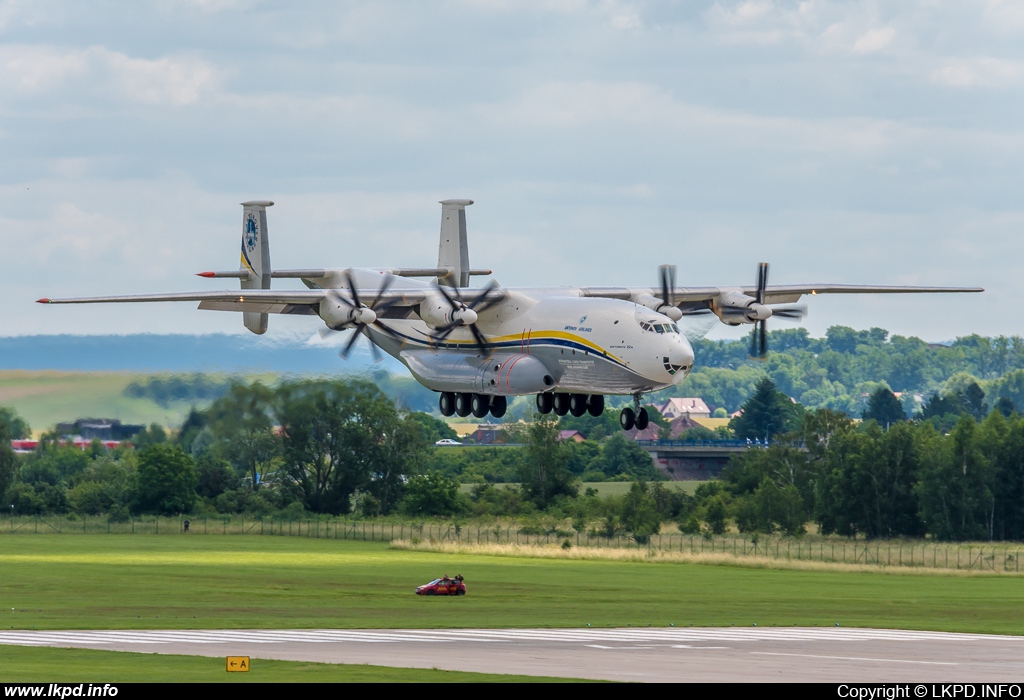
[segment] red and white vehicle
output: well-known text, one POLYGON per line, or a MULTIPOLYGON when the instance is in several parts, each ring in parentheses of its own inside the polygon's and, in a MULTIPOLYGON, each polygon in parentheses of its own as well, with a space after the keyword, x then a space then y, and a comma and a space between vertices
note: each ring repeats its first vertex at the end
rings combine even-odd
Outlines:
POLYGON ((425 595, 429 596, 442 595, 466 595, 466 587, 462 576, 458 574, 455 578, 450 578, 446 575, 427 584, 417 587, 415 591, 417 595, 425 595))

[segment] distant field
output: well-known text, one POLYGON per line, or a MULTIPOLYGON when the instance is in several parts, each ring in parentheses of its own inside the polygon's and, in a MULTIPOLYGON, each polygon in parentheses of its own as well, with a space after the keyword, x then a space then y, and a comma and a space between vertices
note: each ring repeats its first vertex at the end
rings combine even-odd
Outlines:
POLYGON ((141 381, 157 375, 142 373, 94 372, 70 372, 43 370, 2 370, 0 374, 0 406, 14 408, 30 425, 36 435, 53 427, 56 423, 85 417, 118 419, 125 423, 144 424, 155 422, 167 427, 178 427, 194 403, 186 401, 172 402, 166 408, 148 399, 130 398, 123 394, 125 387, 133 381, 141 381))
POLYGON ((753 569, 725 565, 558 559, 392 550, 384 543, 262 536, 50 535, 0 537, 0 629, 375 628, 459 628, 631 626, 741 626, 758 625, 845 626, 1024 634, 1024 588, 1016 577, 929 574, 918 576, 871 573, 753 569), (423 598, 413 594, 414 587, 445 573, 465 575, 469 594, 459 598, 423 598))

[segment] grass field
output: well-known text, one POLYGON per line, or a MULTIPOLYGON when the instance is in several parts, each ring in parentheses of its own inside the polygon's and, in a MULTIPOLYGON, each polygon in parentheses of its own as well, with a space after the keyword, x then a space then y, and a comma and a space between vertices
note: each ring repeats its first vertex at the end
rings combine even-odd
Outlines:
POLYGON ((224 658, 218 657, 134 653, 76 649, 6 646, 0 645, 0 682, 112 683, 135 682, 216 682, 235 683, 258 682, 328 682, 332 683, 385 682, 572 682, 571 679, 472 673, 431 669, 415 669, 360 665, 350 665, 252 659, 250 672, 226 673, 224 658))
POLYGON ((140 380, 150 375, 107 372, 79 373, 75 372, 0 370, 0 406, 14 408, 30 425, 36 433, 51 429, 57 422, 73 420, 81 417, 116 418, 126 423, 147 424, 155 421, 165 426, 179 426, 191 406, 186 402, 175 402, 165 408, 148 399, 129 398, 123 394, 124 388, 134 380, 140 380))
POLYGON ((389 550, 385 543, 266 537, 70 535, 0 537, 0 629, 145 628, 349 628, 663 626, 833 625, 1023 634, 1024 630, 1024 587, 1016 578, 992 576, 905 576, 877 573, 753 569, 723 565, 551 559, 389 550), (413 587, 444 573, 465 575, 470 594, 454 599, 415 597, 413 587))

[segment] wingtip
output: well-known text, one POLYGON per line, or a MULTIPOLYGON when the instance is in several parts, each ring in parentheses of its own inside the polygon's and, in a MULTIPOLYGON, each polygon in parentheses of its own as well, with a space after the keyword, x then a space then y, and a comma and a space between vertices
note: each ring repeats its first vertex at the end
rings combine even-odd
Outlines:
POLYGON ((197 276, 207 278, 213 278, 215 277, 215 273, 211 271, 208 271, 204 272, 196 273, 197 276))
POLYGON ((47 298, 41 298, 36 301, 36 303, 44 304, 48 304, 51 303, 51 299, 47 298))

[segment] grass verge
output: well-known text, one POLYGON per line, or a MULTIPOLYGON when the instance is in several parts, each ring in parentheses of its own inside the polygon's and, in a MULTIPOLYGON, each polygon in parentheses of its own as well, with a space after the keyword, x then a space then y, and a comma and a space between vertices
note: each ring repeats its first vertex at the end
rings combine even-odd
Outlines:
POLYGON ((383 543, 285 537, 105 535, 0 536, 0 629, 381 628, 471 628, 625 626, 833 625, 1024 634, 1024 588, 1018 578, 1003 576, 896 576, 875 571, 794 570, 741 567, 732 562, 700 563, 556 558, 462 552, 397 550, 383 543), (469 595, 452 599, 415 596, 414 587, 444 573, 465 575, 469 595))
POLYGON ((1024 577, 1024 572, 999 569, 974 570, 915 566, 890 566, 874 564, 853 564, 837 562, 793 559, 776 559, 763 556, 749 556, 707 552, 695 553, 656 549, 601 547, 563 547, 558 545, 500 544, 475 544, 467 542, 443 542, 395 540, 391 542, 392 549, 455 554, 573 560, 592 560, 646 563, 674 563, 801 571, 817 571, 903 575, 946 576, 1001 576, 1024 577))
POLYGON ((227 673, 223 657, 135 653, 98 650, 7 646, 0 644, 0 681, 7 683, 97 683, 158 682, 290 683, 299 682, 340 683, 387 682, 442 682, 446 683, 489 682, 572 682, 572 679, 476 673, 430 669, 400 668, 377 666, 286 661, 252 658, 250 671, 245 673, 227 673))

